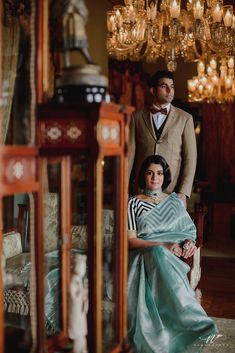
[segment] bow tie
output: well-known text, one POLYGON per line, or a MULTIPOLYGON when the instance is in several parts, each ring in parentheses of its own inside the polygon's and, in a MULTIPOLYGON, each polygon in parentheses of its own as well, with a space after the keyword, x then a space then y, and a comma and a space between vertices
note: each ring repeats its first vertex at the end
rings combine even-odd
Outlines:
POLYGON ((167 115, 167 108, 158 109, 154 107, 152 107, 151 106, 150 111, 153 115, 157 113, 160 113, 164 115, 167 115))

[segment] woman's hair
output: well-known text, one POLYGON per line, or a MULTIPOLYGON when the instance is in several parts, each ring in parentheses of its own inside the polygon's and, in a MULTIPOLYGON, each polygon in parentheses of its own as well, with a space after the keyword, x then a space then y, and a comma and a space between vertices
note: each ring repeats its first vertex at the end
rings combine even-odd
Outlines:
POLYGON ((149 156, 144 160, 140 169, 138 181, 138 184, 141 189, 145 189, 146 186, 145 181, 145 175, 146 171, 152 163, 155 164, 159 164, 162 166, 163 170, 164 179, 162 187, 163 190, 166 189, 171 182, 171 174, 169 166, 165 159, 162 156, 158 155, 152 155, 150 156, 149 156))

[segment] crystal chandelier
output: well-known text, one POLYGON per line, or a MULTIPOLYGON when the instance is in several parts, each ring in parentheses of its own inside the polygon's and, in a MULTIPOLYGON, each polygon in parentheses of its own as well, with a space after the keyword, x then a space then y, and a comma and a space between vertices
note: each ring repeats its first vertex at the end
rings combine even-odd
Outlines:
POLYGON ((180 0, 163 0, 159 1, 137 0, 124 0, 125 5, 115 5, 112 10, 107 12, 107 26, 108 30, 107 39, 107 49, 109 56, 121 60, 129 59, 135 61, 139 61, 146 57, 146 62, 155 62, 160 57, 164 57, 169 71, 175 71, 177 67, 177 60, 180 56, 186 61, 193 61, 203 55, 209 50, 220 55, 233 55, 235 42, 235 18, 232 5, 223 5, 223 0, 188 0, 184 9, 182 8, 180 0))
POLYGON ((188 98, 189 102, 205 102, 212 103, 216 102, 220 104, 234 101, 235 93, 234 61, 234 57, 225 57, 221 58, 219 70, 218 69, 218 61, 215 57, 211 57, 208 63, 206 65, 204 60, 199 60, 197 66, 197 71, 198 75, 187 81, 188 89, 188 98))

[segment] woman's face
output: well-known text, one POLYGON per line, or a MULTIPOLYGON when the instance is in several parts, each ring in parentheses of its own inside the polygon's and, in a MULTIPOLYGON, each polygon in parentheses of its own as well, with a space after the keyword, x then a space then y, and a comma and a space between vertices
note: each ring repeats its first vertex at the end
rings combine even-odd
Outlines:
POLYGON ((162 167, 160 164, 157 164, 151 163, 147 169, 145 173, 145 180, 146 188, 149 190, 156 190, 161 188, 164 180, 163 168, 162 167))

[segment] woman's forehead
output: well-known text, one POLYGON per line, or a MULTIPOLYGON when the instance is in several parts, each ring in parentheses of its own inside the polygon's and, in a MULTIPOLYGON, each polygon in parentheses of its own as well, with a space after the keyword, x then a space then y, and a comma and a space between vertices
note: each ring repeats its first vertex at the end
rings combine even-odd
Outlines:
POLYGON ((147 168, 146 170, 163 170, 163 167, 159 164, 151 163, 147 168))

